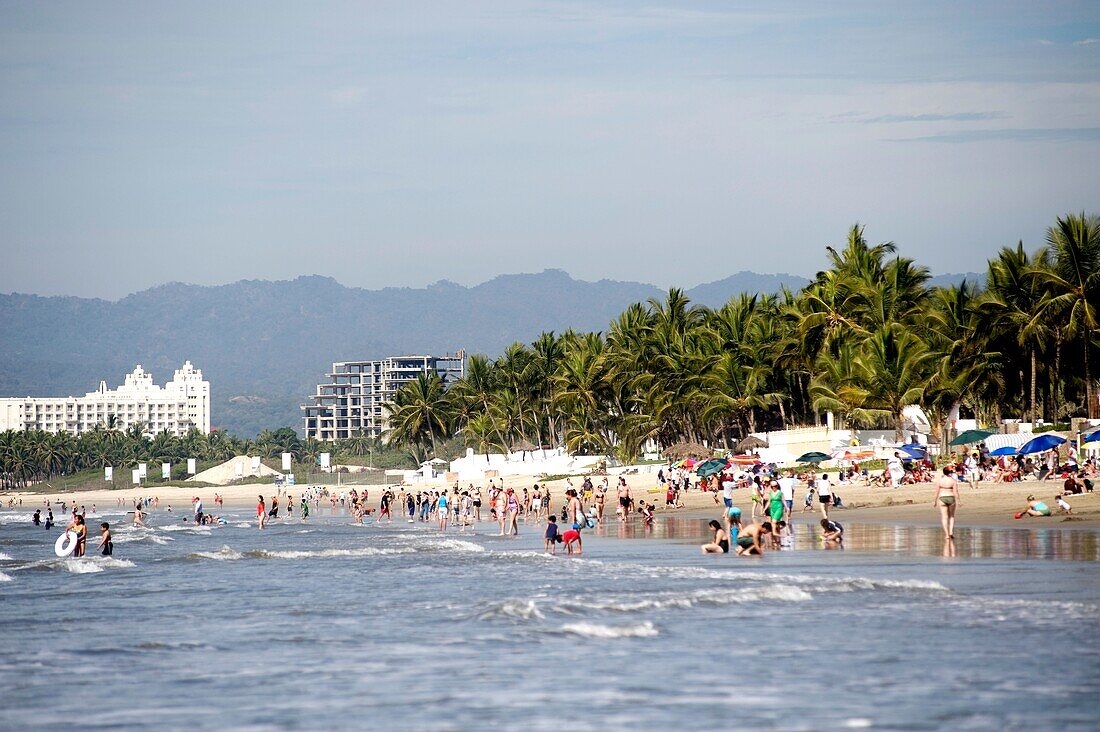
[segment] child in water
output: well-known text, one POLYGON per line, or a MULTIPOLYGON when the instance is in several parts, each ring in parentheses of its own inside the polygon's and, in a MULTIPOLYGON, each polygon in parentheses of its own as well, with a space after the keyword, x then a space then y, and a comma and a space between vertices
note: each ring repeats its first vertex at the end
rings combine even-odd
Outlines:
POLYGON ((547 526, 545 532, 544 549, 544 553, 556 554, 556 544, 562 540, 558 532, 558 527, 556 523, 556 515, 550 515, 547 519, 547 526))
POLYGON ((113 556, 113 542, 112 537, 108 523, 104 522, 100 524, 101 534, 100 541, 98 546, 101 550, 102 556, 113 556))

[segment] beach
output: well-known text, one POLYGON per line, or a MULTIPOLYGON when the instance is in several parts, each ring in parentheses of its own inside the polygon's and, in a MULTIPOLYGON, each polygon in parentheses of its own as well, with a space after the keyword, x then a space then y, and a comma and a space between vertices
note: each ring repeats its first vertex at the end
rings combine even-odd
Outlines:
MULTIPOLYGON (((1073 516, 1061 515, 1057 510, 1049 517, 1016 520, 1012 517, 1025 506, 1027 495, 1033 495, 1054 507, 1054 495, 1062 492, 1062 482, 1052 479, 1047 481, 1030 480, 1013 483, 979 483, 975 490, 960 482, 959 525, 1016 527, 1022 524, 1055 525, 1059 528, 1100 530, 1100 491, 1068 497, 1073 516)), ((87 506, 116 507, 120 499, 128 506, 138 497, 160 497, 162 510, 171 504, 174 511, 190 512, 191 498, 200 497, 207 512, 214 511, 214 494, 222 496, 227 507, 255 506, 257 495, 272 495, 277 488, 269 483, 196 488, 148 486, 58 493, 19 491, 0 494, 4 506, 12 499, 22 499, 25 507, 40 507, 46 499, 87 506)), ((895 489, 862 485, 839 484, 835 487, 847 506, 835 512, 840 519, 907 524, 939 523, 939 514, 931 505, 935 490, 933 484, 914 484, 895 489)), ((714 501, 714 494, 691 490, 683 495, 684 509, 665 510, 665 492, 657 485, 656 474, 623 474, 637 499, 643 498, 655 504, 657 514, 682 514, 698 517, 721 514, 714 501)), ((568 485, 565 478, 549 481, 532 476, 506 476, 504 484, 520 492, 536 483, 548 485, 555 499, 552 508, 556 510, 568 485)), ((372 507, 376 507, 382 486, 348 483, 339 488, 327 486, 330 491, 368 490, 372 507)), ((441 480, 405 485, 405 490, 441 490, 452 485, 441 480)), ((735 491, 735 500, 749 517, 750 506, 747 489, 735 491)), ((795 496, 795 516, 806 517, 812 514, 800 512, 806 489, 800 485, 795 496)), ((303 486, 287 486, 278 490, 299 497, 303 486)), ((568 479, 578 487, 584 477, 574 476, 568 479)), ((613 496, 609 499, 608 512, 614 513, 613 496)), ((396 492, 401 489, 397 484, 389 486, 396 492)))

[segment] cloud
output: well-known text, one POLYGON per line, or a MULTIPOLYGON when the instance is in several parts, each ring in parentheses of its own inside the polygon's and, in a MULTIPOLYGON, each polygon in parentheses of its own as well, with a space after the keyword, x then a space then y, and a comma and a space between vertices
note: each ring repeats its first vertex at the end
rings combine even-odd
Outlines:
POLYGON ((1095 44, 1100 43, 1100 38, 1087 38, 1077 41, 1073 42, 1073 46, 1082 46, 1095 44))
POLYGON ((1100 127, 1086 127, 1084 128, 1015 128, 980 130, 970 130, 940 133, 932 135, 918 137, 889 139, 888 142, 964 143, 994 141, 1035 142, 1100 142, 1100 127))
POLYGON ((1011 116, 1004 111, 991 111, 987 112, 967 112, 943 114, 939 113, 930 113, 910 115, 885 115, 857 120, 862 123, 897 123, 920 122, 949 121, 980 121, 1007 118, 1011 116))

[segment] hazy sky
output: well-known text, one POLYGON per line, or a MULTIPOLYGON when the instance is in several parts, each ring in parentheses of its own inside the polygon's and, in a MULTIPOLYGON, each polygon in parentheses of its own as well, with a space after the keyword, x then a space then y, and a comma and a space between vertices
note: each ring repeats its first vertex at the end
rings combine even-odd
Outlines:
POLYGON ((744 269, 809 275, 823 265, 823 245, 841 241, 850 223, 863 221, 873 242, 890 239, 936 272, 980 270, 996 248, 1021 240, 1036 248, 1054 217, 1067 211, 1100 211, 1100 2, 968 2, 507 2, 206 3, 4 2, 0 11, 0 291, 116 297, 173 279, 210 285, 248 278, 280 279, 318 272, 359 287, 420 286, 444 278, 471 285, 499 274, 559 267, 583 279, 611 278, 690 286, 744 269))

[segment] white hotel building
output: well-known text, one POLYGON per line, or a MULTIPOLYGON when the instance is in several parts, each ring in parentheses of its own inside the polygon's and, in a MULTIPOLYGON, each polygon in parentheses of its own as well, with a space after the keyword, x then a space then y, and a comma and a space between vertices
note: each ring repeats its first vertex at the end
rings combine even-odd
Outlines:
POLYGON ((180 437, 194 427, 205 434, 210 432, 210 383, 203 380, 201 370, 195 369, 188 360, 164 387, 154 384, 151 376, 138 364, 117 390, 107 390, 106 382, 101 381, 98 390, 81 397, 46 397, 0 398, 0 430, 39 430, 52 433, 66 432, 76 434, 89 431, 97 425, 106 427, 112 423, 116 429, 124 430, 135 424, 143 425, 145 432, 153 435, 165 430, 180 437))

